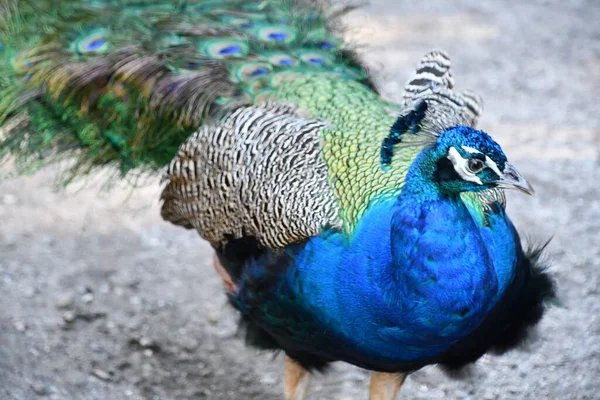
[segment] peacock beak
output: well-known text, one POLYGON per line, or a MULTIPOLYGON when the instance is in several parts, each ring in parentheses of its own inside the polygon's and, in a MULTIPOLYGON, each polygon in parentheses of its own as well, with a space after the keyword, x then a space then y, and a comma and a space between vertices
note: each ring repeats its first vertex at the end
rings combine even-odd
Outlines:
POLYGON ((515 167, 508 163, 505 163, 505 167, 501 177, 496 181, 498 187, 518 190, 530 195, 534 195, 534 190, 528 181, 524 179, 520 173, 515 169, 515 167))

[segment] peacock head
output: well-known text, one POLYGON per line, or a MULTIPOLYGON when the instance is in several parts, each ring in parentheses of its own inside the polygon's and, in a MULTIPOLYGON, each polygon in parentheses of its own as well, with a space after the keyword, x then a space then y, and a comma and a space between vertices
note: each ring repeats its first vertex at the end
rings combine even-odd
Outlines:
POLYGON ((533 188, 507 160, 506 156, 499 145, 485 132, 464 126, 458 126, 442 132, 437 139, 433 151, 438 156, 434 169, 434 179, 442 192, 453 193, 468 191, 478 191, 495 187, 515 189, 531 195, 534 193, 533 188))
POLYGON ((399 117, 391 129, 389 136, 383 140, 380 156, 382 169, 386 172, 390 168, 396 145, 407 145, 423 143, 426 147, 417 158, 409 170, 407 180, 413 176, 432 180, 442 193, 452 194, 468 191, 474 192, 497 187, 519 190, 530 195, 534 193, 533 188, 507 160, 507 158, 499 145, 485 132, 466 126, 457 126, 443 130, 442 132, 434 131, 424 122, 428 106, 425 101, 421 101, 407 113, 399 117), (406 134, 421 137, 415 141, 403 142, 406 134))

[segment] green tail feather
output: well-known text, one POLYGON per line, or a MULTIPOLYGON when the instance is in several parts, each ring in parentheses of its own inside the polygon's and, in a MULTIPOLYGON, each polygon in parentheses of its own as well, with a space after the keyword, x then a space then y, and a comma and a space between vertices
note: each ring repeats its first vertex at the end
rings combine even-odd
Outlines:
POLYGON ((0 160, 10 153, 29 166, 43 165, 76 151, 77 161, 72 174, 80 175, 97 166, 116 164, 124 174, 133 169, 156 170, 167 164, 190 133, 207 120, 230 108, 263 100, 285 77, 317 73, 333 74, 353 79, 372 87, 368 76, 332 29, 334 12, 312 2, 310 8, 299 1, 251 1, 85 0, 77 2, 62 0, 9 1, 1 8, 0 57, 0 160), (8 120, 25 112, 28 122, 7 131, 8 120))

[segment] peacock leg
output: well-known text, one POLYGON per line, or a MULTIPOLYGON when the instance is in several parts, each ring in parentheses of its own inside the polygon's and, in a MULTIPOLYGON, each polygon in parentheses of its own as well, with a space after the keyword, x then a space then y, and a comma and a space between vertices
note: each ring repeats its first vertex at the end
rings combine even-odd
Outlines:
POLYGON ((372 375, 369 386, 369 400, 395 400, 400 389, 407 375, 406 373, 393 373, 373 372, 372 375))
POLYGON ((219 275, 222 279, 225 285, 228 292, 233 293, 236 291, 237 287, 235 283, 232 280, 229 274, 221 264, 215 253, 213 256, 213 264, 215 269, 219 275))
POLYGON ((302 400, 305 396, 308 390, 311 378, 311 374, 293 359, 288 356, 285 357, 284 371, 285 400, 302 400))

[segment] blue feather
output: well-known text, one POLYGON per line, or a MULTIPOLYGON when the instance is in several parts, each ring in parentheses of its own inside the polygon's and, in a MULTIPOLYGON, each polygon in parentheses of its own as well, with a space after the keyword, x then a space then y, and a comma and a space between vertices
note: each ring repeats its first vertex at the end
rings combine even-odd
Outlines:
POLYGON ((425 101, 421 101, 407 114, 399 117, 393 126, 391 127, 389 135, 383 140, 380 151, 380 162, 382 170, 385 171, 389 170, 391 164, 394 151, 394 146, 398 144, 402 141, 402 135, 407 134, 415 134, 418 130, 421 122, 425 117, 428 106, 425 101))
POLYGON ((97 50, 103 46, 106 42, 106 40, 104 39, 96 39, 85 45, 85 50, 89 51, 93 51, 97 50))
POLYGON ((286 40, 289 36, 287 33, 283 32, 274 32, 267 35, 268 38, 277 41, 281 41, 286 40))
POLYGON ((332 49, 336 47, 337 46, 333 43, 326 41, 323 41, 319 42, 314 43, 320 48, 326 50, 332 49))
POLYGON ((321 65, 325 64, 325 60, 321 58, 315 57, 313 57, 308 59, 309 62, 316 65, 321 65))
POLYGON ((232 55, 237 54, 241 52, 241 47, 236 45, 232 45, 219 50, 219 54, 224 55, 232 55))
POLYGON ((270 72, 265 68, 257 68, 248 75, 252 77, 268 74, 266 73, 270 72))

